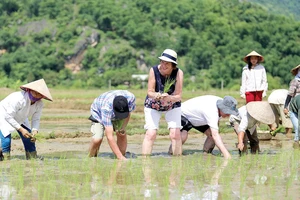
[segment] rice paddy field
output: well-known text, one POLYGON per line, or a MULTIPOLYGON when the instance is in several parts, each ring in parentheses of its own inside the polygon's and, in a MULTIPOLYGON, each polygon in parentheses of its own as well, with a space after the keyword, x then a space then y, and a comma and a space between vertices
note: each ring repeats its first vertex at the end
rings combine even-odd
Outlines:
MULTIPOLYGON (((128 136, 127 161, 117 161, 111 151, 105 139, 102 144, 97 158, 88 158, 87 154, 90 140, 90 133, 89 108, 93 100, 106 90, 71 90, 51 89, 54 102, 45 101, 38 140, 36 144, 39 155, 43 156, 44 160, 25 160, 24 150, 17 134, 13 134, 11 160, 0 162, 0 199, 120 199, 177 199, 181 200, 240 199, 246 200, 263 199, 299 199, 300 183, 300 150, 292 148, 293 140, 280 133, 270 139, 260 141, 261 153, 254 155, 250 154, 240 157, 236 148, 237 137, 231 128, 226 125, 227 119, 222 119, 220 123, 221 136, 226 146, 232 155, 232 159, 226 160, 221 156, 219 151, 216 147, 212 154, 204 154, 202 150, 203 144, 206 137, 201 133, 191 131, 189 138, 183 148, 183 155, 179 157, 174 157, 167 154, 170 143, 166 126, 163 117, 161 120, 159 134, 154 145, 152 156, 145 158, 141 156, 141 148, 144 135, 144 126, 143 103, 147 90, 130 90, 137 98, 137 107, 133 114, 127 129, 128 136)), ((240 99, 237 91, 229 91, 213 90, 211 91, 183 91, 183 101, 200 95, 209 94, 220 96, 230 95, 237 98, 241 107, 245 101, 240 99)), ((0 99, 14 91, 10 89, 0 88, 0 99)), ((262 132, 268 129, 262 123, 259 128, 262 132)))

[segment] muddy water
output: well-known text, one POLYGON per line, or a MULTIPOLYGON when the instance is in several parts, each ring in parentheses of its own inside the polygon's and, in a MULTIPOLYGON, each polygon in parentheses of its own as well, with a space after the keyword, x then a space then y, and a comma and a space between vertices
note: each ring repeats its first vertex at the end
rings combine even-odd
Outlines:
POLYGON ((298 199, 300 187, 299 182, 299 151, 295 151, 292 147, 292 141, 283 134, 279 134, 270 140, 260 141, 262 152, 258 155, 248 155, 240 158, 235 147, 236 135, 232 133, 221 134, 225 144, 233 156, 232 160, 226 161, 219 154, 218 148, 214 150, 212 155, 203 154, 202 149, 205 138, 204 134, 191 134, 185 145, 182 157, 170 157, 167 153, 170 142, 168 137, 159 136, 154 145, 152 158, 143 159, 141 155, 141 146, 144 135, 137 135, 128 137, 127 162, 118 162, 114 157, 106 141, 102 144, 98 158, 87 158, 87 153, 90 137, 74 138, 61 138, 37 142, 38 153, 44 157, 44 161, 26 161, 22 151, 22 143, 18 140, 13 140, 12 160, 8 162, 1 162, 0 199, 62 199, 110 199, 183 199, 187 200, 194 199, 298 199))

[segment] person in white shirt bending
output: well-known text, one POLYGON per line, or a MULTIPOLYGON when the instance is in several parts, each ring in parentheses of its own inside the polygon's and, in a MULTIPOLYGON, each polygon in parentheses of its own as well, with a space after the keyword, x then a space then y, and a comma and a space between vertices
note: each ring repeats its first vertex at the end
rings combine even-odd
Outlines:
MULTIPOLYGON (((184 144, 188 137, 188 132, 193 128, 199 131, 204 133, 207 137, 204 144, 203 151, 210 154, 216 145, 219 149, 225 158, 231 158, 230 154, 226 148, 219 133, 219 121, 221 117, 224 118, 228 117, 231 115, 238 115, 238 111, 236 107, 237 103, 236 99, 230 96, 226 96, 223 98, 217 96, 211 95, 205 95, 190 99, 182 103, 181 110, 181 126, 182 124, 181 132, 181 136, 182 144, 184 144)), ((169 148, 169 153, 171 153, 170 150, 169 148)))
POLYGON ((25 147, 26 159, 37 158, 37 155, 35 143, 35 136, 38 132, 43 105, 42 99, 45 99, 51 101, 53 100, 48 88, 43 78, 42 79, 23 85, 20 88, 24 91, 14 92, 9 95, 0 102, 0 137, 1 141, 0 156, 0 160, 10 160, 11 142, 11 132, 17 131, 19 134, 25 147), (31 118, 31 128, 29 122, 29 118, 31 118))

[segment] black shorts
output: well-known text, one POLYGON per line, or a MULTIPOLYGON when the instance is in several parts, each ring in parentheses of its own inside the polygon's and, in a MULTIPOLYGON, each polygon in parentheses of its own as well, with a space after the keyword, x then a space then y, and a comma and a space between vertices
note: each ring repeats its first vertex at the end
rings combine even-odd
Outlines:
POLYGON ((199 126, 193 126, 189 120, 183 116, 181 116, 181 123, 182 127, 181 131, 184 130, 188 131, 187 132, 191 129, 193 128, 203 133, 209 128, 211 128, 207 125, 199 126))

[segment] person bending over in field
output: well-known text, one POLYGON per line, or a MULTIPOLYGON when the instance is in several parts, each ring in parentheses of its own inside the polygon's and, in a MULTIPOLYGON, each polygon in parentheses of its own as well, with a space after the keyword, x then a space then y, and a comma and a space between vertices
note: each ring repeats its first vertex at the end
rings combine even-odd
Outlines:
POLYGON ((259 145, 259 140, 257 136, 257 124, 260 122, 269 125, 273 124, 275 121, 275 115, 269 103, 265 101, 254 101, 247 104, 243 106, 238 109, 239 113, 238 117, 236 116, 230 116, 229 120, 231 125, 236 133, 238 137, 238 143, 237 147, 239 150, 240 155, 247 154, 248 152, 247 144, 249 139, 251 152, 253 154, 257 154, 260 150, 259 145))
MULTIPOLYGON (((222 99, 221 97, 210 95, 205 95, 190 99, 182 103, 181 112, 181 126, 182 124, 181 132, 181 136, 182 144, 184 144, 188 137, 188 132, 193 128, 199 131, 204 133, 207 137, 204 144, 203 151, 210 154, 216 145, 222 153, 225 158, 231 158, 231 156, 224 144, 219 133, 219 121, 221 117, 224 118, 228 117, 231 115, 238 115, 238 111, 236 107, 237 103, 236 99, 230 96, 226 96, 222 99)), ((171 153, 171 145, 168 153, 171 153)))
POLYGON ((92 139, 89 150, 89 157, 97 157, 98 152, 104 136, 104 134, 106 135, 109 145, 116 157, 121 160, 127 160, 124 156, 126 152, 127 144, 127 137, 125 129, 129 121, 130 117, 130 113, 135 109, 136 105, 135 100, 135 96, 131 92, 124 90, 113 90, 102 94, 97 98, 94 101, 91 106, 91 115, 89 118, 92 122, 91 129, 92 135, 92 139), (112 133, 116 132, 117 142, 116 142, 112 133))
POLYGON ((37 156, 37 153, 35 143, 35 136, 38 132, 39 128, 41 113, 42 115, 43 104, 42 99, 52 101, 52 97, 46 84, 44 79, 40 79, 21 86, 20 87, 23 91, 16 92, 12 93, 5 98, 0 102, 0 139, 1 143, 0 154, 0 160, 10 160, 11 144, 11 132, 17 131, 21 138, 25 149, 26 159, 37 158, 42 158, 37 156), (29 121, 29 117, 31 120, 31 127, 29 121))

